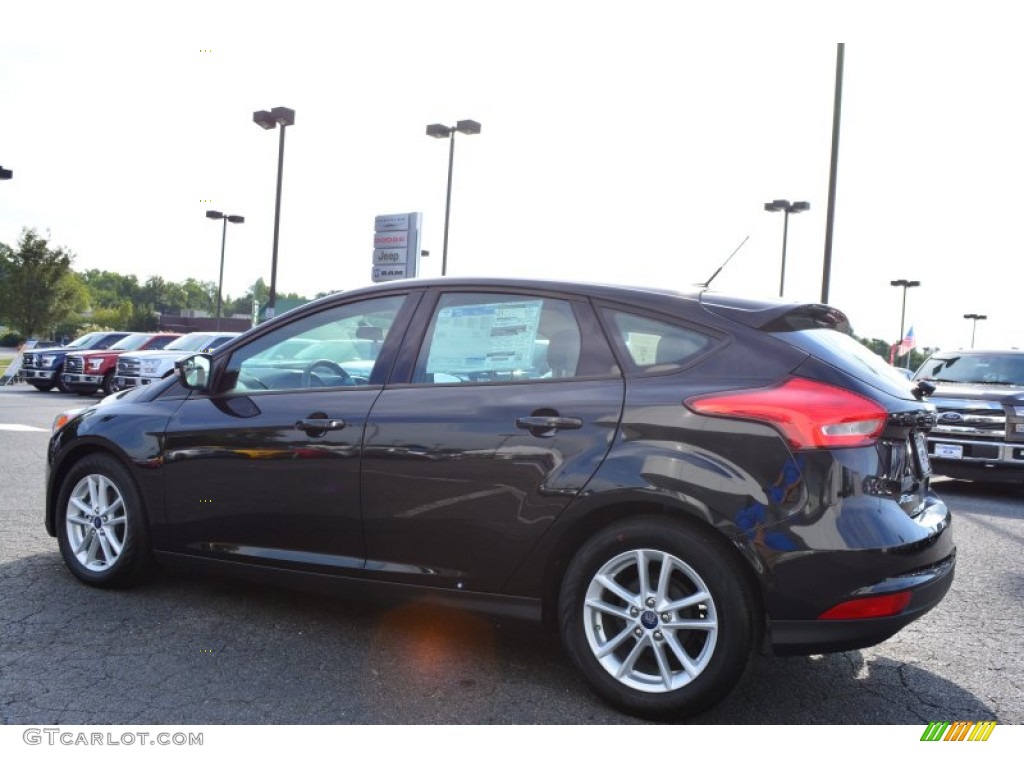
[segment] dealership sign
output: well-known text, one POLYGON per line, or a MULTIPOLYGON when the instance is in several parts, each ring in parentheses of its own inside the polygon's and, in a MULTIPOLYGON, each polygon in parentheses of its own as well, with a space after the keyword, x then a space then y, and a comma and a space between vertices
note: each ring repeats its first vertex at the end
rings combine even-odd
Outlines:
POLYGON ((374 224, 374 244, 371 276, 374 283, 417 277, 420 252, 420 213, 410 213, 376 216, 374 224))

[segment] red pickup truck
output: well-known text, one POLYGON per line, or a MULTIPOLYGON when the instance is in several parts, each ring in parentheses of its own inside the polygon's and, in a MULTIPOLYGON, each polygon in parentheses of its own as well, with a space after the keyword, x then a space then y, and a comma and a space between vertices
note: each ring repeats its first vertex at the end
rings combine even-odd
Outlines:
POLYGON ((104 394, 110 394, 117 389, 114 379, 118 358, 123 352, 161 349, 180 335, 176 333, 134 333, 127 336, 109 348, 102 350, 91 350, 67 355, 61 380, 66 390, 89 395, 102 388, 104 394))

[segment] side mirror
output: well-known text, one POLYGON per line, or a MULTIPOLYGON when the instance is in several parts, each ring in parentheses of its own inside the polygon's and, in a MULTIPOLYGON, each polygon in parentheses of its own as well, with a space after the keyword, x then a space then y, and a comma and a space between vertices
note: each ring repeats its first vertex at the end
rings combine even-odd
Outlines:
POLYGON ((199 354, 192 355, 176 362, 175 366, 179 382, 187 389, 201 391, 206 391, 209 385, 212 360, 209 354, 199 354))
POLYGON ((932 395, 936 389, 936 385, 930 381, 924 380, 920 380, 916 382, 916 386, 912 390, 913 395, 919 400, 932 395))

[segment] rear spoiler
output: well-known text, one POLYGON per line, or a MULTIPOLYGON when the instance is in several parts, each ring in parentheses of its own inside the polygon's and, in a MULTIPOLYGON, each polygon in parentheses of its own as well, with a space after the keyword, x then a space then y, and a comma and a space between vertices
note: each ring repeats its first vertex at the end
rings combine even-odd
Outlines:
POLYGON ((824 304, 808 304, 774 303, 764 301, 721 297, 702 293, 700 299, 701 307, 711 313, 753 328, 767 332, 783 332, 822 328, 827 328, 848 334, 853 333, 847 315, 834 307, 824 304))

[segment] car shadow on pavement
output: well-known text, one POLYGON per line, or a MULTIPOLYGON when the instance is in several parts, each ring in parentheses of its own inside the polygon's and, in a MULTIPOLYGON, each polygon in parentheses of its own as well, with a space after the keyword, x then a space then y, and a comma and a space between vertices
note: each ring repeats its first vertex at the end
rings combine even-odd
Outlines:
MULTIPOLYGON (((1024 483, 1006 483, 967 481, 949 479, 933 480, 931 486, 944 500, 969 498, 976 500, 980 498, 993 500, 1014 502, 1018 500, 1024 501, 1024 483)), ((989 514, 1006 517, 1024 517, 1024 507, 1019 507, 1014 511, 1010 512, 1002 511, 993 511, 989 514)))
MULTIPOLYGON (((610 724, 643 722, 617 712, 590 693, 552 637, 531 623, 498 621, 454 609, 416 603, 373 606, 316 595, 167 571, 145 586, 123 592, 92 589, 76 582, 55 553, 34 555, 0 564, 0 614, 7 617, 0 627, 0 723, 237 724, 438 724, 481 723, 610 724)), ((691 722, 710 724, 915 723, 954 719, 997 719, 972 693, 913 664, 886 657, 883 653, 854 652, 805 658, 757 658, 741 684, 725 702, 691 722)))

